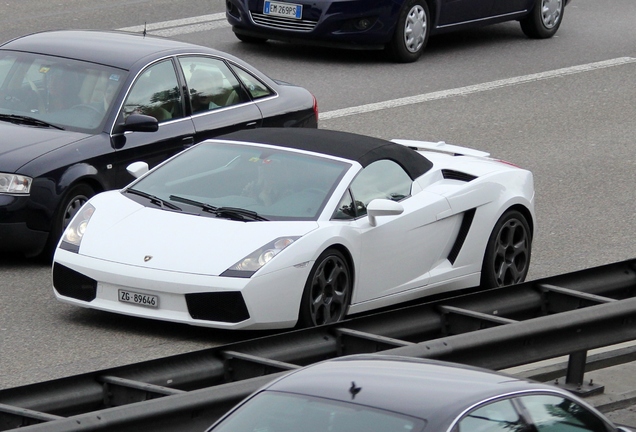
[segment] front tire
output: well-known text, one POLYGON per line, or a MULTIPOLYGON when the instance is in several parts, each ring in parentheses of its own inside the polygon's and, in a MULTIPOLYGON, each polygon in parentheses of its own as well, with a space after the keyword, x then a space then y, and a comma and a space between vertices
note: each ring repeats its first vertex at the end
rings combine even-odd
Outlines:
POLYGON ((345 316, 350 302, 352 290, 352 274, 346 259, 341 252, 335 249, 327 249, 317 259, 311 271, 303 292, 299 315, 298 327, 313 327, 319 325, 329 324, 341 321, 345 316))
POLYGON ((49 237, 43 254, 45 259, 52 259, 57 245, 64 231, 69 224, 72 218, 76 215, 79 210, 91 197, 95 195, 95 191, 91 187, 86 184, 81 183, 73 186, 68 190, 57 209, 54 216, 51 229, 49 233, 49 237))
POLYGON ((563 19, 564 7, 564 0, 536 0, 534 7, 530 14, 520 21, 522 31, 530 38, 539 39, 551 38, 557 31, 563 19))
POLYGON ((509 210, 503 214, 494 227, 487 244, 481 271, 481 286, 485 288, 505 286, 523 282, 528 272, 530 261, 532 240, 529 225, 524 215, 516 210, 509 210))
POLYGON ((402 63, 414 62, 419 59, 427 43, 430 30, 430 15, 428 7, 424 0, 408 0, 399 15, 394 35, 392 39, 386 48, 389 55, 394 61, 402 63))

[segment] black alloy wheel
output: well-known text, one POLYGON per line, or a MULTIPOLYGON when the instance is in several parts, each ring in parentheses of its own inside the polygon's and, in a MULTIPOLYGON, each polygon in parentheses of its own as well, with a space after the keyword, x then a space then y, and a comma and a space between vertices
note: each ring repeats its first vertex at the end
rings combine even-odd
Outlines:
POLYGON ((316 261, 311 271, 303 292, 300 309, 298 327, 310 327, 338 322, 342 320, 346 314, 351 297, 352 289, 352 277, 350 268, 343 254, 335 249, 327 249, 316 261))
POLYGON ((503 286, 521 283, 525 280, 529 267, 531 255, 531 246, 532 240, 529 225, 524 215, 516 210, 508 210, 501 217, 495 225, 487 244, 481 274, 481 286, 485 288, 503 286))

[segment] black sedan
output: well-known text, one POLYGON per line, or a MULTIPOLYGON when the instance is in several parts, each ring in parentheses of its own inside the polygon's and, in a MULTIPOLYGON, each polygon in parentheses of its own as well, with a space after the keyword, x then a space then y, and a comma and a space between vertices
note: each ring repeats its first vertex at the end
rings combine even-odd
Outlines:
POLYGON ((20 252, 28 256, 50 256, 64 228, 82 204, 98 192, 122 187, 134 179, 125 169, 131 162, 143 160, 153 166, 199 141, 238 129, 265 127, 317 127, 318 116, 316 100, 306 89, 270 78, 239 59, 213 49, 166 39, 118 32, 88 31, 50 31, 25 36, 0 44, 0 252, 20 252))
POLYGON ((522 31, 530 38, 549 38, 556 33, 562 21, 565 6, 570 0, 227 0, 226 16, 237 38, 245 42, 263 42, 269 39, 308 44, 344 47, 356 49, 385 49, 393 60, 400 62, 414 62, 420 57, 430 35, 438 34, 486 25, 516 20, 520 21, 522 31))
POLYGON ((445 362, 379 355, 359 355, 322 362, 291 373, 261 389, 233 409, 210 428, 207 432, 298 432, 538 432, 628 432, 632 429, 616 426, 595 409, 571 394, 556 387, 527 381, 481 369, 445 362))

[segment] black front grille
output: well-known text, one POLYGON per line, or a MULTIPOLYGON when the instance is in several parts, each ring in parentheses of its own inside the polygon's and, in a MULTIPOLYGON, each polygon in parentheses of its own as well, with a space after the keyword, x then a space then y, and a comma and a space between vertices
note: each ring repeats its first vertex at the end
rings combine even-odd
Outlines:
POLYGON ((304 32, 308 32, 314 29, 317 24, 317 21, 307 20, 301 20, 290 18, 267 15, 254 12, 250 12, 251 17, 253 22, 258 25, 275 29, 299 31, 304 32))
POLYGON ((240 322, 249 319, 249 313, 241 293, 239 292, 216 292, 212 293, 193 293, 185 295, 188 310, 192 318, 211 321, 234 323, 240 322))
POLYGON ((53 267, 53 286, 60 295, 73 298, 84 301, 89 302, 96 298, 97 281, 58 263, 55 263, 53 267))

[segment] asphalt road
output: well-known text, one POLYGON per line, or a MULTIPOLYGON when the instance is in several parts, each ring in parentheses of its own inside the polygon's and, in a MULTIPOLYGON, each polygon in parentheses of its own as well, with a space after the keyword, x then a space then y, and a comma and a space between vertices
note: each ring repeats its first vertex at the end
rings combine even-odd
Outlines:
MULTIPOLYGON (((321 113, 320 127, 357 132, 384 138, 440 140, 477 148, 532 170, 535 174, 538 224, 529 279, 536 279, 636 257, 636 188, 636 151, 633 143, 636 130, 636 3, 632 0, 573 0, 565 12, 565 20, 556 38, 540 41, 526 39, 515 22, 432 39, 420 62, 405 65, 388 63, 379 53, 309 48, 279 43, 255 46, 240 43, 218 14, 224 11, 223 0, 176 1, 8 0, 0 4, 0 41, 41 29, 68 28, 143 28, 178 39, 211 46, 235 54, 275 77, 307 87, 317 96, 321 113)), ((259 334, 226 332, 144 320, 75 308, 53 300, 49 266, 9 255, 0 257, 0 389, 200 349, 259 334)))

